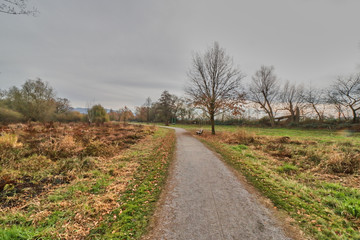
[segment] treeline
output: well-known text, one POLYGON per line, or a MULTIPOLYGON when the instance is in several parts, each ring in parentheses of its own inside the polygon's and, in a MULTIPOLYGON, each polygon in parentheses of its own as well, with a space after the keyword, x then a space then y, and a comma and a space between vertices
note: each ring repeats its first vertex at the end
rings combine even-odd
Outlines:
POLYGON ((141 122, 162 122, 168 125, 171 123, 176 123, 177 121, 186 122, 190 122, 197 118, 196 115, 197 113, 193 105, 190 101, 183 97, 179 97, 173 94, 171 94, 166 90, 162 92, 162 93, 158 101, 152 102, 151 98, 147 98, 145 102, 142 106, 136 107, 135 113, 134 120, 141 122))
MULTIPOLYGON (((306 86, 287 81, 282 83, 277 77, 272 66, 262 66, 247 83, 243 83, 243 92, 238 104, 240 111, 236 111, 226 105, 219 107, 215 119, 216 124, 238 124, 270 126, 283 125, 297 126, 303 124, 320 124, 358 123, 360 107, 360 74, 355 74, 339 77, 331 82, 327 88, 316 88, 310 85, 306 86)), ((5 123, 34 121, 43 122, 55 121, 64 122, 74 122, 81 121, 89 123, 101 123, 109 121, 118 121, 125 122, 132 121, 153 123, 154 122, 162 122, 166 124, 175 123, 210 123, 208 112, 188 97, 179 97, 164 90, 157 101, 153 102, 150 98, 146 99, 144 104, 133 111, 126 106, 117 110, 106 111, 104 107, 99 104, 93 106, 89 106, 87 114, 82 114, 73 110, 68 99, 57 97, 54 89, 41 79, 28 80, 20 87, 12 87, 7 90, 0 90, 0 122, 5 123)))
POLYGON ((53 88, 47 83, 39 79, 35 80, 28 80, 19 88, 15 86, 12 87, 7 90, 0 90, 0 122, 4 123, 36 121, 42 122, 57 121, 69 122, 74 121, 79 121, 83 120, 83 115, 78 112, 72 112, 69 99, 57 97, 53 88))
POLYGON ((359 122, 358 113, 360 109, 360 73, 347 76, 340 76, 329 84, 329 87, 319 89, 309 85, 305 87, 288 81, 282 84, 274 73, 274 67, 270 66, 263 66, 253 75, 246 93, 246 98, 249 103, 253 103, 255 110, 261 110, 266 114, 267 118, 272 126, 276 125, 277 121, 285 120, 290 123, 298 123, 302 120, 311 119, 316 119, 320 122, 331 119, 341 121, 351 121, 355 123, 359 122))
MULTIPOLYGON (((242 107, 241 111, 234 112, 224 108, 219 111, 215 119, 216 124, 233 124, 266 125, 272 126, 281 125, 290 125, 295 126, 300 124, 321 123, 319 124, 328 123, 335 124, 347 122, 352 123, 359 123, 360 99, 360 74, 339 77, 331 82, 327 88, 316 88, 311 85, 296 84, 289 81, 281 83, 274 72, 274 67, 270 66, 262 66, 243 87, 243 95, 240 103, 242 107)), ((143 122, 163 122, 168 124, 172 122, 192 123, 196 122, 209 123, 209 117, 205 111, 197 106, 189 99, 185 97, 179 97, 168 92, 164 91, 158 101, 152 102, 149 97, 142 106, 136 108, 135 114, 133 120, 143 122)))

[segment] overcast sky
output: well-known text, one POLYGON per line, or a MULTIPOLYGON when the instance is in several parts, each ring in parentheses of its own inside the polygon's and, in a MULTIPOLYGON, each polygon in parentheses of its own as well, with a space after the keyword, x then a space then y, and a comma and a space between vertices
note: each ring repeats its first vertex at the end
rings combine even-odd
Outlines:
POLYGON ((74 107, 84 107, 91 103, 99 103, 108 108, 117 109, 126 105, 132 107, 142 105, 147 97, 157 100, 163 90, 181 96, 187 80, 187 72, 190 66, 193 52, 203 52, 216 41, 233 57, 235 63, 247 76, 245 82, 250 80, 255 71, 262 65, 273 65, 276 73, 281 80, 314 85, 320 87, 327 87, 339 75, 344 75, 360 71, 360 0, 354 0, 210 0, 138 0, 106 0, 64 0, 60 1, 38 0, 31 0, 29 4, 36 7, 40 13, 35 17, 0 14, 0 89, 7 89, 12 86, 20 86, 28 79, 40 78, 48 82, 56 91, 58 96, 68 98, 74 107))

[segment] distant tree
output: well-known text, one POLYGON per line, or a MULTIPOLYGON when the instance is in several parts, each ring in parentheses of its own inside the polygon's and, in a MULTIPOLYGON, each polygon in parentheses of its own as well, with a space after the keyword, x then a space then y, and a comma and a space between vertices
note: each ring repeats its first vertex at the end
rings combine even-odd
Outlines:
POLYGON ((339 122, 340 121, 342 116, 346 121, 348 119, 344 112, 344 108, 342 104, 340 102, 337 94, 336 94, 330 89, 328 89, 327 94, 326 102, 329 104, 330 104, 336 109, 337 113, 337 117, 339 122))
POLYGON ((324 100, 324 92, 318 89, 313 88, 311 85, 304 91, 304 100, 306 105, 310 108, 314 110, 317 116, 319 121, 322 122, 324 119, 324 115, 325 109, 326 108, 322 107, 319 106, 322 105, 324 106, 325 101, 324 100))
POLYGON ((93 106, 89 109, 88 110, 88 117, 89 123, 94 123, 101 124, 105 122, 109 121, 109 117, 104 107, 103 107, 99 104, 93 106))
POLYGON ((150 114, 152 103, 152 101, 150 97, 148 97, 145 102, 144 106, 146 107, 146 120, 149 124, 150 120, 150 114))
POLYGON ((178 97, 174 95, 173 94, 174 98, 174 118, 175 116, 177 120, 178 119, 184 120, 186 117, 186 100, 184 98, 178 97))
POLYGON ((295 122, 298 123, 299 121, 300 114, 300 110, 304 105, 304 89, 302 85, 298 85, 292 84, 288 81, 286 81, 279 95, 280 101, 282 103, 283 107, 282 109, 288 111, 290 115, 291 122, 295 122))
POLYGON ((71 109, 70 101, 66 98, 57 98, 56 101, 56 108, 55 113, 65 113, 71 111, 72 107, 71 109))
POLYGON ((120 113, 119 111, 115 111, 111 109, 110 110, 108 114, 109 116, 109 120, 112 121, 120 121, 120 113))
POLYGON ((47 83, 38 78, 37 80, 28 80, 22 85, 21 89, 14 87, 10 88, 7 92, 7 105, 12 109, 19 112, 23 115, 26 120, 39 121, 45 122, 49 120, 56 109, 57 103, 56 105, 55 93, 52 87, 47 83))
POLYGON ((169 93, 169 92, 165 90, 161 95, 158 106, 159 111, 161 114, 162 122, 163 120, 167 127, 168 126, 171 118, 173 116, 174 106, 175 101, 174 96, 169 93))
POLYGON ((243 100, 244 95, 240 84, 242 79, 244 76, 237 68, 233 67, 233 60, 226 54, 225 49, 221 48, 216 41, 212 47, 206 51, 205 54, 196 53, 193 57, 192 65, 188 73, 188 77, 190 81, 189 85, 186 88, 187 95, 192 99, 194 106, 198 107, 204 110, 208 116, 210 120, 212 128, 212 134, 215 134, 215 116, 220 113, 220 110, 226 106, 238 106, 243 100))
POLYGON ((129 120, 134 118, 134 116, 131 110, 126 106, 124 107, 119 110, 120 116, 120 121, 121 119, 124 123, 124 124, 129 120))
POLYGON ((353 121, 354 123, 358 122, 357 113, 360 109, 360 73, 358 74, 351 75, 347 77, 338 77, 333 84, 331 88, 330 100, 337 104, 350 109, 353 116, 353 121))
POLYGON ((0 13, 3 13, 17 15, 21 14, 26 15, 36 15, 38 12, 39 11, 35 8, 29 9, 28 4, 28 0, 0 0, 0 13))
POLYGON ((136 107, 135 116, 136 120, 142 122, 148 122, 148 120, 150 117, 150 108, 151 108, 150 106, 148 110, 148 107, 142 106, 140 107, 136 107))
POLYGON ((274 73, 274 66, 267 67, 269 66, 262 66, 255 74, 252 78, 252 81, 250 85, 249 94, 249 100, 259 105, 261 109, 263 109, 269 117, 271 126, 275 126, 275 121, 274 114, 273 105, 277 98, 279 93, 279 84, 276 76, 274 73))

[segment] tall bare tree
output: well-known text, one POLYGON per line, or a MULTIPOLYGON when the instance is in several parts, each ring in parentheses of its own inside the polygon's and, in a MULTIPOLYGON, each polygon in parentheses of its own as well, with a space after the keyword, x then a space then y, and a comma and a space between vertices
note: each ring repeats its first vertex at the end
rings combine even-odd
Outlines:
POLYGON ((276 76, 274 73, 274 66, 262 66, 255 74, 252 78, 252 81, 250 85, 249 94, 249 100, 259 105, 261 109, 263 109, 269 117, 271 126, 275 126, 274 112, 273 107, 274 102, 278 96, 279 92, 279 84, 276 76))
POLYGON ((338 77, 337 79, 332 86, 332 97, 335 102, 351 110, 353 117, 353 123, 358 122, 357 115, 357 113, 360 109, 360 73, 356 74, 354 74, 347 77, 338 77))
POLYGON ((215 134, 215 117, 224 106, 242 107, 242 104, 244 96, 241 85, 240 86, 241 80, 244 76, 238 69, 233 66, 233 60, 226 53, 224 48, 221 48, 217 42, 203 54, 198 53, 194 54, 192 65, 188 73, 188 77, 190 81, 189 85, 186 88, 186 93, 192 100, 195 106, 203 109, 210 119, 212 130, 212 134, 215 134))
POLYGON ((0 0, 0 13, 4 13, 8 14, 17 15, 22 14, 27 15, 31 15, 35 16, 38 12, 39 11, 35 8, 29 9, 28 4, 28 0, 0 0))
POLYGON ((283 105, 283 110, 289 111, 290 115, 291 122, 294 122, 298 123, 299 122, 300 114, 300 109, 303 107, 304 103, 304 89, 302 85, 291 84, 289 81, 286 81, 279 95, 280 99, 280 101, 283 105))

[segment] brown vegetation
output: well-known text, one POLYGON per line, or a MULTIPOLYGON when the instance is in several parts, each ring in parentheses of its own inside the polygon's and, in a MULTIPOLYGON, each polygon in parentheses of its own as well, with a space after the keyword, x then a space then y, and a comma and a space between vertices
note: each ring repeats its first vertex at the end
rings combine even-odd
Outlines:
POLYGON ((77 174, 82 171, 98 167, 105 162, 100 162, 94 157, 111 158, 148 135, 153 133, 154 129, 150 127, 145 127, 138 125, 129 125, 125 126, 118 124, 108 124, 98 127, 85 124, 57 124, 51 125, 29 124, 27 125, 21 124, 2 126, 0 140, 0 191, 2 191, 0 198, 0 203, 2 207, 8 207, 20 204, 23 200, 36 195, 56 185, 65 183, 75 179, 77 174), (15 196, 11 198, 8 196, 15 196))
POLYGON ((200 136, 208 140, 220 142, 235 146, 244 145, 250 148, 258 154, 263 156, 271 160, 274 166, 281 166, 284 164, 291 164, 295 166, 302 172, 306 171, 315 175, 318 179, 327 180, 334 182, 340 182, 345 185, 353 187, 360 187, 360 178, 358 177, 360 173, 360 152, 357 146, 349 142, 340 142, 334 141, 320 142, 301 139, 293 139, 287 136, 280 137, 276 136, 259 136, 245 130, 238 130, 234 132, 221 132, 216 136, 212 136, 207 130, 200 136))

